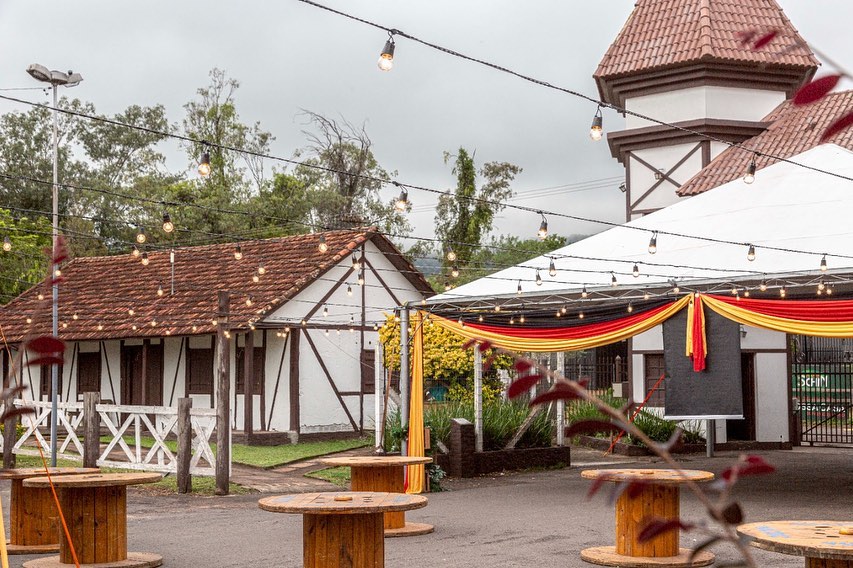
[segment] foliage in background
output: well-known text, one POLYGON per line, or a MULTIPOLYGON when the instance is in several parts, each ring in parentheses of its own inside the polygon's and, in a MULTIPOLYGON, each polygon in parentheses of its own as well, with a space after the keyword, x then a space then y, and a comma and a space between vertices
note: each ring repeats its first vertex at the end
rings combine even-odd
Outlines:
MULTIPOLYGON (((426 380, 450 386, 454 384, 464 384, 473 378, 474 358, 472 351, 462 348, 466 340, 460 336, 427 321, 424 325, 424 376, 426 380)), ((390 313, 386 318, 386 323, 379 330, 380 341, 383 345, 384 361, 385 367, 394 370, 400 370, 400 324, 390 313)), ((499 356, 486 375, 494 376, 497 369, 507 369, 511 367, 511 358, 507 356, 499 356)), ((415 329, 410 326, 412 333, 415 329)))
POLYGON ((44 278, 47 273, 48 257, 42 250, 51 246, 51 223, 44 217, 34 217, 16 216, 8 210, 0 208, 0 244, 7 235, 12 243, 12 250, 7 252, 0 249, 0 272, 3 276, 0 280, 0 304, 8 301, 44 278))
MULTIPOLYGON (((450 386, 445 396, 445 400, 451 402, 459 402, 473 405, 474 397, 474 385, 473 377, 467 377, 463 383, 455 383, 450 386)), ((483 378, 482 393, 482 399, 484 403, 496 402, 500 400, 503 392, 503 386, 499 378, 493 375, 483 378)))

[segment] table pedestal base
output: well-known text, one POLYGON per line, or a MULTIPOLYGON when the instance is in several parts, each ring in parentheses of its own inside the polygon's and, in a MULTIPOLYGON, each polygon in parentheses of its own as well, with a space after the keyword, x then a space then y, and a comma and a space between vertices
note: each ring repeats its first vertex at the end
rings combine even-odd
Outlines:
POLYGON ((303 568, 384 568, 384 543, 383 528, 384 520, 382 512, 361 514, 304 514, 303 523, 303 568))
MULTIPOLYGON (((81 564, 81 568, 156 568, 163 564, 161 555, 151 553, 137 552, 129 552, 126 559, 103 563, 89 564, 81 564)), ((30 561, 23 564, 23 568, 67 568, 75 565, 61 562, 59 555, 30 561)))
POLYGON ((805 557, 805 568, 853 568, 853 560, 835 559, 823 559, 821 558, 805 557))
POLYGON ((385 538, 414 536, 428 534, 434 532, 434 526, 429 524, 409 522, 405 522, 403 527, 395 528, 385 528, 384 533, 385 538))
POLYGON ((655 557, 630 556, 618 554, 615 546, 599 546, 585 549, 581 551, 581 558, 587 562, 600 565, 627 568, 662 567, 670 568, 707 566, 713 563, 715 559, 714 554, 703 550, 694 556, 692 563, 689 561, 691 549, 679 548, 679 554, 675 556, 655 557))
POLYGON ((7 553, 10 555, 21 555, 44 554, 56 553, 59 552, 59 544, 29 545, 20 545, 12 544, 7 541, 7 553))

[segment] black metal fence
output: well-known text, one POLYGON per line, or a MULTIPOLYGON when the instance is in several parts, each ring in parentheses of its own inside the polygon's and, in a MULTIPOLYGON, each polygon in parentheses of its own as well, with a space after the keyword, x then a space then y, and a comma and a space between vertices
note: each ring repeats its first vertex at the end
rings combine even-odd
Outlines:
POLYGON ((800 336, 792 336, 791 344, 792 362, 792 389, 794 418, 801 443, 834 443, 853 444, 853 339, 800 336))

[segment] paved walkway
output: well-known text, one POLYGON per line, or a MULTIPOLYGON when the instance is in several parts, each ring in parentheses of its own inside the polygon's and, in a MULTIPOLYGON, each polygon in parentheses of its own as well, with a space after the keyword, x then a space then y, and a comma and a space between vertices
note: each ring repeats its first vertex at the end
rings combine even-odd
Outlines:
MULTIPOLYGON (((338 486, 323 480, 306 477, 305 474, 327 468, 319 462, 323 457, 316 457, 269 469, 255 467, 234 463, 232 467, 231 482, 265 493, 302 493, 340 490, 338 486)), ((578 447, 572 447, 572 467, 593 467, 641 461, 636 458, 627 458, 620 456, 603 456, 601 451, 578 447)), ((332 454, 336 457, 373 455, 375 449, 369 446, 332 454)))

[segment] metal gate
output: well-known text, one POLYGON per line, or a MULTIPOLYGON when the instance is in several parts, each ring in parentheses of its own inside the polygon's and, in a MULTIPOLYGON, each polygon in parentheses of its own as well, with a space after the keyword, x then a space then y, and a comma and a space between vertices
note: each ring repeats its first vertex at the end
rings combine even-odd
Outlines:
POLYGON ((792 336, 792 390, 795 425, 802 443, 838 443, 853 444, 853 339, 800 336, 792 336))

